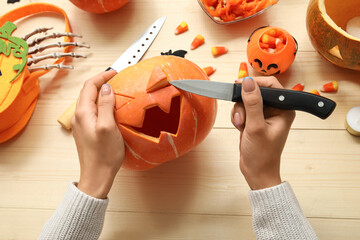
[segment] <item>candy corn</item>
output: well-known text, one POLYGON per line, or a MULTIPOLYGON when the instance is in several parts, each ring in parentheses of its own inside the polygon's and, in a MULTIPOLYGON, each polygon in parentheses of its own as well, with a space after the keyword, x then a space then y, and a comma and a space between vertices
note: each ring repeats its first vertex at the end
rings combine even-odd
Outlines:
POLYGON ((209 67, 206 67, 202 69, 207 75, 208 76, 212 75, 216 70, 216 68, 212 66, 207 66, 209 67))
POLYGON ((321 89, 322 92, 337 92, 338 90, 338 85, 337 81, 332 81, 332 82, 324 84, 321 89))
POLYGON ((269 45, 270 47, 275 48, 276 44, 276 38, 270 35, 265 33, 265 35, 264 33, 261 39, 262 43, 265 43, 269 45))
POLYGON ((315 94, 320 96, 320 93, 315 89, 311 91, 310 92, 310 93, 315 94))
POLYGON ((183 22, 180 23, 180 25, 178 25, 175 31, 175 35, 181 34, 182 33, 188 30, 188 25, 187 23, 183 21, 183 22))
POLYGON ((228 49, 226 47, 220 46, 216 46, 218 47, 212 47, 211 50, 213 56, 216 57, 224 54, 228 52, 228 49))
POLYGON ((203 44, 204 44, 204 37, 202 35, 198 34, 192 42, 191 45, 191 50, 193 50, 197 48, 203 44))
POLYGON ((296 85, 292 88, 292 90, 303 91, 304 87, 304 84, 302 83, 300 83, 296 85))
POLYGON ((276 53, 280 51, 284 48, 286 44, 286 40, 285 36, 283 32, 272 28, 265 32, 261 37, 259 43, 260 48, 270 53, 276 53))
POLYGON ((240 78, 244 78, 250 75, 248 73, 247 63, 245 62, 241 62, 240 65, 238 75, 239 80, 240 78))

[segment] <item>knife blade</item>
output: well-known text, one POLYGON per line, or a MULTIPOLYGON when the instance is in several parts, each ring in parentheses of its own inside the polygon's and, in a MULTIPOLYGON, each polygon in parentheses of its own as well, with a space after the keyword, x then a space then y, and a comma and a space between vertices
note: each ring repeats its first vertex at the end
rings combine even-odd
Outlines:
POLYGON ((160 31, 166 19, 166 16, 163 16, 150 25, 136 41, 105 71, 114 70, 118 73, 122 70, 137 63, 141 59, 148 49, 160 31))
MULTIPOLYGON (((150 25, 136 41, 105 71, 114 70, 118 73, 122 70, 137 63, 141 59, 148 49, 160 31, 166 19, 166 16, 163 16, 150 25)), ((74 115, 76 106, 76 101, 71 105, 62 113, 57 120, 64 129, 71 130, 71 120, 74 115)))
MULTIPOLYGON (((310 93, 293 90, 272 88, 260 87, 260 91, 262 96, 264 105, 285 110, 300 110, 314 115, 322 119, 326 119, 334 110, 336 106, 335 102, 327 98, 310 93)), ((241 84, 237 84, 199 80, 187 79, 189 80, 180 80, 170 81, 169 83, 178 88, 195 94, 207 97, 219 99, 236 102, 242 102, 241 92, 242 86, 241 84)))

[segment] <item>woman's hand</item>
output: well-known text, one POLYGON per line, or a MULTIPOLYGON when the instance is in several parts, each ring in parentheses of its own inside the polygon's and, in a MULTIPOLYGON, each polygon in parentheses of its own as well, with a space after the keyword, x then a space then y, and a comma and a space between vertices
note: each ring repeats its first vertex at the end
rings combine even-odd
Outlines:
POLYGON ((94 77, 86 81, 80 94, 77 104, 75 114, 72 120, 73 135, 76 143, 80 164, 81 171, 80 176, 80 180, 77 187, 85 193, 96 198, 106 198, 118 171, 124 160, 125 151, 123 138, 115 122, 114 115, 115 97, 110 85, 104 84, 116 74, 115 70, 101 73, 94 77), (98 98, 98 108, 96 104, 98 98))
POLYGON ((256 78, 245 78, 242 83, 242 95, 243 103, 236 103, 232 109, 231 118, 233 124, 240 132, 240 169, 249 185, 252 190, 262 189, 277 185, 281 183, 280 170, 280 161, 282 152, 292 123, 295 117, 295 111, 277 109, 269 107, 263 107, 262 97, 258 85, 265 87, 283 88, 275 77, 260 77, 256 78))

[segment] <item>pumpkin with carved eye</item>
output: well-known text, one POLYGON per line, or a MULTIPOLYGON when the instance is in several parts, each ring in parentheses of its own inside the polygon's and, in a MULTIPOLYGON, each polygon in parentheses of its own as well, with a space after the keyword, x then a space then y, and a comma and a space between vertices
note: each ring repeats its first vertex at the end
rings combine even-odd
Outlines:
POLYGON ((217 108, 216 100, 182 91, 169 84, 169 81, 184 79, 198 79, 206 81, 209 79, 202 69, 193 63, 183 58, 172 56, 158 56, 138 63, 123 70, 108 82, 114 91, 116 102, 115 117, 116 121, 125 141, 126 155, 123 167, 130 169, 141 170, 149 169, 176 158, 186 153, 202 142, 211 130, 215 120, 217 108))
POLYGON ((295 39, 286 31, 280 28, 276 27, 262 27, 255 30, 251 35, 248 41, 247 50, 247 54, 248 60, 250 64, 256 71, 261 73, 265 75, 273 75, 282 73, 286 71, 294 61, 297 51, 297 43, 295 39))

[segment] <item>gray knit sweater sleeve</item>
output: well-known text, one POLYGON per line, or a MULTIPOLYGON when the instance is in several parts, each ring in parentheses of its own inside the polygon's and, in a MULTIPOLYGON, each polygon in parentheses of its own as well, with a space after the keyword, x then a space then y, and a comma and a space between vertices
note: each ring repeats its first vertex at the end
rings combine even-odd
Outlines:
POLYGON ((252 206, 253 224, 254 231, 257 239, 266 240, 274 239, 279 240, 287 240, 291 239, 302 240, 309 240, 318 239, 313 229, 303 213, 301 208, 289 183, 284 182, 279 185, 269 188, 249 192, 250 201, 252 206))
POLYGON ((97 199, 87 195, 79 190, 73 183, 70 183, 63 199, 61 203, 51 217, 46 223, 43 228, 39 238, 41 240, 46 239, 53 240, 57 239, 66 240, 74 239, 78 240, 85 239, 87 240, 98 239, 103 227, 105 213, 108 203, 108 199, 97 199))

